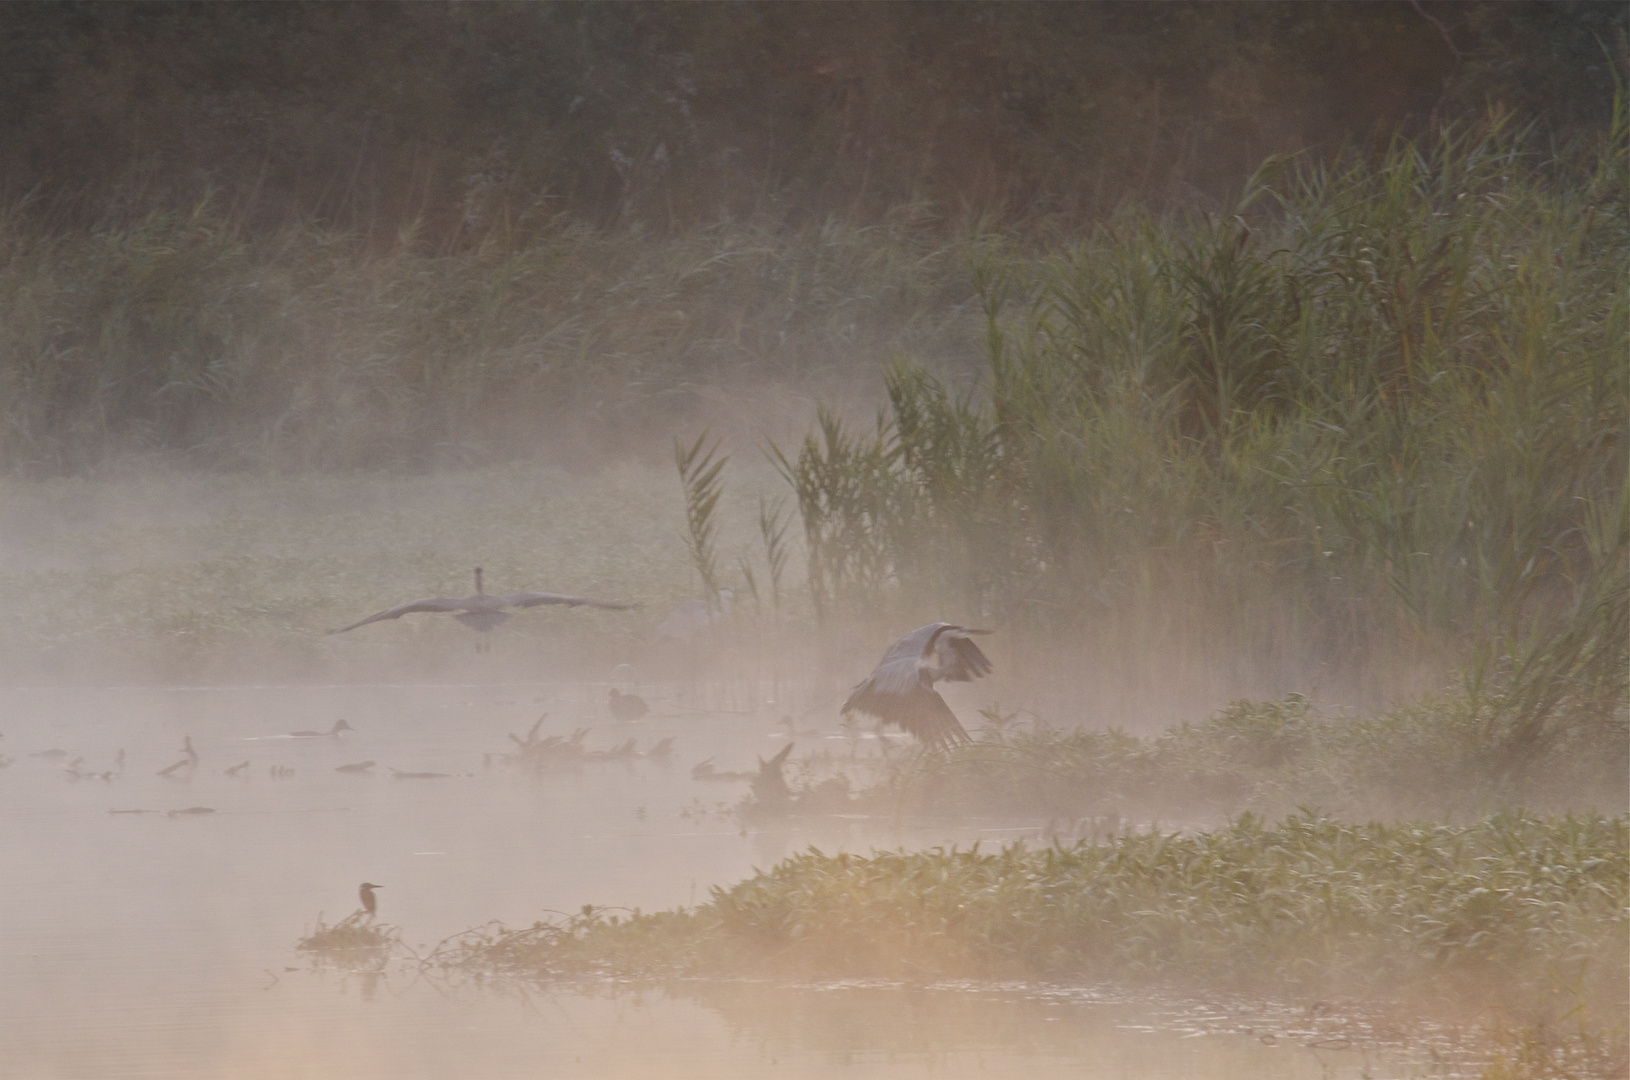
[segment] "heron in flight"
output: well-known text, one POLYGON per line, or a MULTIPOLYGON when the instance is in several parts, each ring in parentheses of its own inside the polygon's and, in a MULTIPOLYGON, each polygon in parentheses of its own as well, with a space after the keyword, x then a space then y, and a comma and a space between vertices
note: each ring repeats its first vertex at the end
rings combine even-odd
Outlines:
POLYGON ((454 619, 479 632, 491 631, 511 617, 504 609, 511 607, 521 608, 542 605, 588 606, 612 610, 628 610, 636 605, 611 602, 547 592, 521 592, 491 596, 484 592, 482 568, 476 567, 475 572, 476 595, 461 598, 433 597, 401 604, 329 633, 343 633, 374 622, 395 619, 415 612, 455 612, 454 619))
POLYGON ((846 715, 857 710, 904 729, 932 749, 947 749, 972 741, 941 695, 932 686, 937 681, 971 681, 988 673, 993 666, 970 636, 992 631, 968 628, 941 622, 922 626, 896 643, 870 675, 853 690, 840 711, 846 715))

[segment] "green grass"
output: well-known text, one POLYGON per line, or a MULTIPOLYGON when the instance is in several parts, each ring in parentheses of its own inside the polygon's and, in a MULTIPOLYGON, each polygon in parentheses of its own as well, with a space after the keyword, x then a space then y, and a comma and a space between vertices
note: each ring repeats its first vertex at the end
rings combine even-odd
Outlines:
POLYGON ((1030 729, 996 713, 974 743, 940 754, 919 755, 897 765, 886 779, 858 793, 851 805, 878 812, 947 815, 989 814, 1052 818, 1060 831, 1114 829, 1119 822, 1211 822, 1243 810, 1276 817, 1310 805, 1348 820, 1471 817, 1514 805, 1561 812, 1591 808, 1616 813, 1630 804, 1624 764, 1630 757, 1630 735, 1621 717, 1605 717, 1598 726, 1581 725, 1516 776, 1503 768, 1497 710, 1459 695, 1444 695, 1362 716, 1322 711, 1294 694, 1277 702, 1236 701, 1203 721, 1181 723, 1155 735, 1139 736, 1122 730, 1030 729))
POLYGON ((621 913, 592 908, 555 922, 473 933, 441 958, 450 967, 537 980, 588 975, 1079 979, 1165 982, 1293 996, 1348 995, 1418 1001, 1439 1016, 1490 1010, 1524 1024, 1566 1021, 1609 1032, 1623 1025, 1630 820, 1592 816, 1540 817, 1500 814, 1461 826, 1415 822, 1355 825, 1315 815, 1292 815, 1273 825, 1247 814, 1216 830, 1177 834, 1154 831, 1068 846, 830 855, 811 849, 714 894, 692 910, 621 913))

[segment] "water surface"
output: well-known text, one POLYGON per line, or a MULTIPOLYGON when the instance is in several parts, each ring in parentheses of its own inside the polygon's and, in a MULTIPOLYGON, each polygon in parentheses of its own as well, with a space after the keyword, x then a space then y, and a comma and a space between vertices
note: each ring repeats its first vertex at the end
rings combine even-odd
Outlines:
MULTIPOLYGON (((0 750, 12 763, 0 772, 0 895, 6 899, 0 930, 0 1073, 27 1077, 564 1077, 879 1076, 1288 1078, 1426 1075, 1428 1064, 1374 1045, 1348 1048, 1300 1020, 1294 1006, 1254 1018, 1200 1001, 1161 1006, 1104 991, 1001 987, 774 986, 738 983, 530 988, 514 984, 435 981, 397 970, 383 977, 314 970, 292 946, 321 917, 333 922, 355 910, 358 882, 381 882, 380 914, 418 948, 491 919, 517 925, 588 903, 655 909, 689 904, 812 842, 828 850, 998 841, 1040 832, 1041 822, 906 823, 852 817, 746 829, 724 810, 746 793, 744 783, 697 783, 690 766, 710 756, 719 770, 747 770, 786 743, 773 706, 727 711, 697 707, 696 694, 649 687, 653 715, 634 725, 607 716, 602 685, 13 688, 9 691, 0 750), (640 749, 673 735, 672 761, 600 762, 542 775, 504 770, 495 760, 547 710, 543 734, 592 728, 584 744, 603 751, 634 736, 640 749), (356 729, 339 738, 288 738, 294 730, 325 730, 342 717, 356 729), (181 759, 188 737, 199 763, 155 776, 181 759), (368 774, 334 771, 368 759, 378 763, 368 774), (448 775, 399 779, 392 771, 448 775)), ((837 733, 799 736, 800 746, 849 751, 837 733)))

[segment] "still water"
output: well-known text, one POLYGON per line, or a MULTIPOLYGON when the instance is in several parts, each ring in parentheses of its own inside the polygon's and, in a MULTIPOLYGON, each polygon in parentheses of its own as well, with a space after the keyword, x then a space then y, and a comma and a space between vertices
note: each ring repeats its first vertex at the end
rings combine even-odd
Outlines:
MULTIPOLYGON (((653 713, 638 724, 613 721, 598 684, 456 686, 11 688, 0 718, 0 904, 0 1075, 8 1077, 869 1077, 1340 1078, 1456 1075, 1420 1054, 1323 1038, 1290 1007, 1247 1015, 1208 1003, 1135 1001, 1104 991, 1014 987, 771 986, 743 983, 571 988, 439 982, 401 972, 378 978, 313 969, 292 947, 322 917, 333 923, 355 909, 358 882, 380 882, 380 916, 418 947, 494 919, 516 926, 588 903, 648 909, 687 905, 812 842, 828 850, 1000 841, 1037 833, 1039 822, 929 824, 830 818, 748 830, 722 810, 745 794, 746 784, 693 781, 690 767, 710 757, 719 771, 749 770, 786 743, 774 710, 700 708, 692 695, 648 687, 653 713), (602 751, 633 737, 640 751, 672 735, 672 760, 602 761, 539 776, 493 765, 544 712, 543 735, 590 727, 585 746, 602 751), (355 729, 335 738, 290 738, 292 731, 327 730, 340 718, 355 729), (198 763, 181 765, 189 739, 198 763), (335 771, 371 759, 367 772, 335 771)), ((800 748, 851 749, 837 732, 798 735, 800 748)))

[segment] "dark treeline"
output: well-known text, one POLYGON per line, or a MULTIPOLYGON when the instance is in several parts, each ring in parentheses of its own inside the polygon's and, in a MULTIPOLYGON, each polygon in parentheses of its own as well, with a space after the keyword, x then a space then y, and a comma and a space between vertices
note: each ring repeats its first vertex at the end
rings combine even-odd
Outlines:
POLYGON ((1450 131, 1506 131, 1529 162, 1601 158, 1627 56, 1625 8, 1610 3, 1408 4, 8 4, 0 13, 0 470, 58 475, 140 452, 223 466, 430 468, 545 453, 580 461, 665 447, 672 433, 711 426, 736 444, 780 437, 808 422, 811 399, 868 412, 884 390, 880 372, 902 358, 961 380, 988 377, 979 266, 995 245, 1021 264, 1072 247, 1104 223, 1228 216, 1257 168, 1280 153, 1308 172, 1378 161, 1450 131))
POLYGON ((833 213, 854 221, 917 200, 994 215, 1099 214, 1129 198, 1190 203, 1224 199, 1269 154, 1367 144, 1447 117, 1503 108, 1560 133, 1604 123, 1625 48, 1625 7, 1614 3, 1422 3, 1291 4, 271 4, 6 4, 0 11, 0 188, 15 198, 29 191, 59 226, 107 224, 215 196, 238 220, 266 227, 297 221, 392 238, 407 226, 442 250, 503 224, 564 212, 601 225, 638 221, 662 229, 748 218, 792 226, 833 213))

